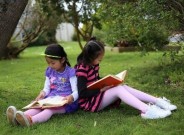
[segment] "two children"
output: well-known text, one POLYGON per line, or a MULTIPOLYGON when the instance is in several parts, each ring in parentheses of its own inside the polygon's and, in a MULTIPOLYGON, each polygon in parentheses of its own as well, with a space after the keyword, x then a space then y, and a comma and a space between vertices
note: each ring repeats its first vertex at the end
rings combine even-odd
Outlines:
POLYGON ((88 85, 100 79, 99 72, 99 65, 102 60, 105 53, 104 45, 100 42, 93 38, 85 45, 83 50, 77 59, 77 64, 75 67, 76 69, 71 68, 67 58, 67 55, 64 50, 62 46, 56 44, 50 45, 46 48, 45 53, 45 58, 48 64, 48 67, 45 74, 46 76, 44 88, 36 98, 35 100, 38 100, 52 96, 63 96, 68 100, 68 104, 63 107, 48 109, 30 109, 24 112, 20 111, 17 111, 16 107, 12 106, 8 107, 6 113, 8 122, 13 125, 30 126, 36 123, 41 123, 49 120, 52 115, 57 114, 70 113, 75 111, 78 109, 78 105, 77 98, 79 101, 79 106, 82 110, 94 112, 97 112, 102 110, 108 106, 114 105, 118 105, 123 102, 141 111, 141 117, 147 119, 153 119, 164 118, 172 114, 170 112, 177 109, 177 107, 169 102, 166 98, 157 98, 153 96, 125 85, 118 86, 114 87, 110 86, 106 86, 102 89, 90 90, 86 89, 88 85), (145 104, 147 103, 152 103, 152 105, 145 104), (79 94, 79 100, 78 97, 78 92, 79 94))

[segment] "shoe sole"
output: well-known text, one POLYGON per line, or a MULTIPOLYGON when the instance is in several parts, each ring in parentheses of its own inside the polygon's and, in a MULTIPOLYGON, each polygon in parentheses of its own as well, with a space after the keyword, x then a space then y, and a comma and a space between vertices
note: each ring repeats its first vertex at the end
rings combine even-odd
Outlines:
POLYGON ((17 123, 15 117, 17 111, 15 107, 11 106, 7 108, 9 109, 6 110, 7 121, 12 125, 17 125, 17 123))
POLYGON ((30 124, 27 117, 25 116, 23 112, 19 111, 17 111, 16 115, 16 119, 21 126, 24 126, 29 127, 30 125, 30 124))
POLYGON ((165 110, 173 111, 177 110, 177 106, 176 108, 164 108, 160 107, 165 110))
POLYGON ((143 114, 141 114, 141 117, 144 119, 160 119, 165 118, 171 115, 172 113, 169 109, 167 113, 168 114, 162 115, 164 116, 159 116, 155 118, 150 118, 143 114))
POLYGON ((156 119, 161 119, 169 116, 170 115, 163 117, 162 116, 155 118, 149 118, 143 115, 140 116, 144 119, 153 119, 151 120, 156 119))

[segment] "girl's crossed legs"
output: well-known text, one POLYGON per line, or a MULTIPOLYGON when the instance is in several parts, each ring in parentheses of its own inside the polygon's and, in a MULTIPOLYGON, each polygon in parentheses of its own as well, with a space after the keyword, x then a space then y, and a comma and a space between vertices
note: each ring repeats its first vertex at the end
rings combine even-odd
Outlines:
POLYGON ((152 119, 163 118, 168 116, 171 115, 171 110, 175 110, 177 108, 175 105, 169 104, 171 103, 163 99, 158 98, 143 92, 130 87, 126 85, 122 85, 124 86, 117 86, 110 89, 105 92, 102 100, 98 110, 99 111, 103 109, 114 102, 119 99, 129 105, 141 111, 141 116, 145 118, 152 119), (152 103, 156 105, 148 105, 145 103, 152 103), (164 109, 160 109, 163 108, 164 106, 164 109))
POLYGON ((121 85, 112 88, 106 91, 102 100, 102 102, 99 108, 99 110, 101 110, 109 105, 118 99, 119 99, 129 105, 143 112, 146 112, 148 108, 148 106, 145 102, 150 102, 155 103, 157 99, 156 97, 150 95, 138 90, 132 88, 126 85, 121 86, 121 85))

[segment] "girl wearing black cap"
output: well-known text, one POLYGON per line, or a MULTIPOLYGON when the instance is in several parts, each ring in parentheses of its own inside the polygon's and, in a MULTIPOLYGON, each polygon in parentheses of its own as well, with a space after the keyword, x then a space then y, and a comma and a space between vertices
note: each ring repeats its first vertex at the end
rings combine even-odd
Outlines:
POLYGON ((45 98, 53 96, 60 96, 64 97, 67 101, 67 103, 65 106, 56 108, 40 109, 30 109, 24 112, 20 111, 16 111, 18 110, 13 106, 8 107, 7 112, 6 110, 8 122, 11 124, 15 125, 19 124, 23 126, 30 126, 36 123, 41 123, 46 121, 50 119, 50 118, 53 114, 57 114, 70 113, 75 111, 78 109, 78 105, 77 100, 78 99, 77 80, 75 74, 75 69, 71 68, 70 65, 69 61, 68 61, 66 52, 64 51, 63 47, 57 44, 53 44, 48 46, 47 47, 44 54, 46 60, 48 64, 48 68, 47 68, 45 73, 46 77, 45 84, 43 89, 40 93, 35 100, 39 100, 45 98))

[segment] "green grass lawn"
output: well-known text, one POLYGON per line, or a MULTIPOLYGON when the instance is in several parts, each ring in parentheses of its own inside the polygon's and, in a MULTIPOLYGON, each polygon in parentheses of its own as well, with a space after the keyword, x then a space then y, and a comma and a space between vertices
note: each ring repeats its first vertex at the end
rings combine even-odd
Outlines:
MULTIPOLYGON (((0 135, 78 135, 178 135, 183 134, 184 130, 184 88, 184 62, 170 62, 168 58, 164 60, 162 56, 163 52, 151 52, 147 55, 141 58, 140 52, 136 52, 116 53, 107 51, 103 61, 102 60, 100 71, 101 76, 104 76, 110 73, 115 74, 125 69, 128 69, 128 75, 125 82, 129 85, 136 88, 149 93, 155 96, 165 96, 178 106, 178 110, 174 112, 170 117, 164 119, 152 120, 145 120, 141 118, 137 110, 127 105, 122 103, 120 108, 116 109, 107 109, 101 112, 97 113, 84 112, 80 110, 73 114, 69 115, 54 115, 47 123, 37 124, 29 128, 15 127, 8 124, 5 116, 6 108, 10 105, 14 105, 19 109, 26 105, 37 96, 39 92, 43 87, 45 77, 44 76, 45 70, 47 66, 44 57, 39 54, 44 52, 45 47, 32 47, 26 49, 21 55, 19 59, 11 60, 6 60, 0 61, 0 121, 0 135)), ((73 42, 69 42, 65 43, 62 43, 68 55, 71 65, 74 66, 76 62, 76 58, 80 51, 79 46, 73 42)))

